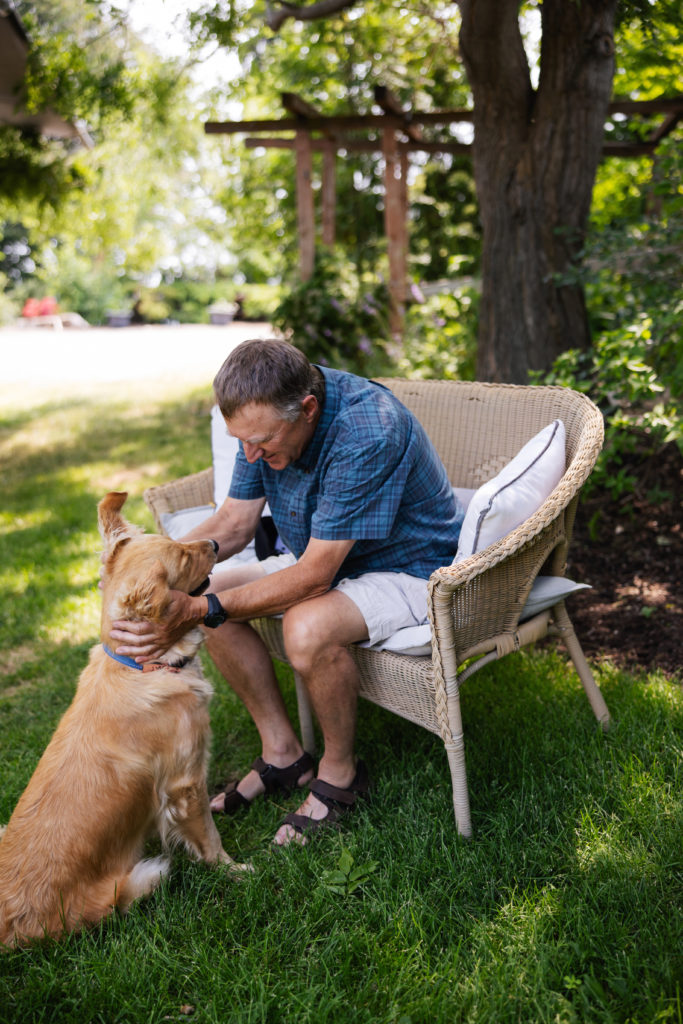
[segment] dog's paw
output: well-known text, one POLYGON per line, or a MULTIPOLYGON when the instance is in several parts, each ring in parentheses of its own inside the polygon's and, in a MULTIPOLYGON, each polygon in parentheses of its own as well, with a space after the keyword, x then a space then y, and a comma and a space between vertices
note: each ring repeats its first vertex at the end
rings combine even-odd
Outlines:
POLYGON ((227 854, 225 850, 222 849, 218 857, 218 862, 227 866, 230 871, 236 873, 246 873, 253 872, 255 867, 250 863, 240 863, 236 862, 227 854))

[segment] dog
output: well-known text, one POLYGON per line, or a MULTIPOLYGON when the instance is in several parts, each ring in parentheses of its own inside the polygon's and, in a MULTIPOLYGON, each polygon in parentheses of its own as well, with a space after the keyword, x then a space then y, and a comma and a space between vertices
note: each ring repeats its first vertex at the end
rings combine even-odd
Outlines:
POLYGON ((0 842, 0 945, 23 945, 35 939, 60 936, 95 924, 117 909, 124 913, 134 900, 151 893, 170 869, 169 847, 181 842, 195 858, 245 871, 226 854, 210 811, 206 780, 210 736, 208 706, 212 691, 196 656, 204 635, 200 628, 193 628, 157 662, 142 667, 115 654, 109 636, 112 620, 160 620, 169 601, 169 590, 200 593, 216 560, 212 541, 176 542, 130 525, 120 513, 128 494, 111 491, 98 504, 98 523, 103 542, 101 643, 93 649, 74 696, 14 812, 0 842), (156 832, 161 836, 163 855, 142 860, 144 841, 156 832))

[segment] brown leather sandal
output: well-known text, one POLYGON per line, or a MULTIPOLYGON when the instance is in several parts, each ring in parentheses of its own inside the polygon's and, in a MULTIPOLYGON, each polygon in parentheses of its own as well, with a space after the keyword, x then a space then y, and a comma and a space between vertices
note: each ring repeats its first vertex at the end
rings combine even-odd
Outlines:
POLYGON ((323 828, 337 827, 341 818, 352 810, 359 797, 367 798, 369 787, 369 777, 365 762, 358 760, 356 774, 349 788, 343 789, 332 785, 320 779, 313 779, 309 785, 311 792, 328 807, 328 813, 323 819, 314 819, 306 815, 294 813, 286 815, 283 824, 289 825, 302 835, 308 836, 323 828))
MULTIPOLYGON (((257 757, 252 764, 252 769, 257 771, 265 787, 264 796, 275 792, 279 792, 286 796, 290 795, 293 789, 297 787, 299 777, 315 767, 313 759, 305 750, 301 757, 287 767, 280 768, 265 762, 261 756, 257 757)), ((222 809, 214 809, 213 813, 224 813, 228 815, 234 814, 243 808, 248 808, 252 802, 237 790, 238 782, 233 782, 224 790, 224 801, 222 809)))

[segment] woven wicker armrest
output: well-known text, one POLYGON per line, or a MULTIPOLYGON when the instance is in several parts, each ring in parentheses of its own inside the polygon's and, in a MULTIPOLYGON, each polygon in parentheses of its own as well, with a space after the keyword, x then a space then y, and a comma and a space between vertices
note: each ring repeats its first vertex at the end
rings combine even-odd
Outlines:
POLYGON ((164 533, 161 518, 162 514, 173 513, 188 508, 213 504, 213 467, 196 473, 177 479, 166 484, 149 488, 145 491, 143 496, 146 503, 152 511, 158 531, 164 533))

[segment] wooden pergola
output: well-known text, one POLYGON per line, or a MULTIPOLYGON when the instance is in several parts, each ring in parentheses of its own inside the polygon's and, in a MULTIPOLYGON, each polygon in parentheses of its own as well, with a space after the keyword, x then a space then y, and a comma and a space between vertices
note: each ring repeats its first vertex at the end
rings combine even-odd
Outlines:
MULTIPOLYGON (((472 145, 454 140, 429 140, 424 138, 422 128, 473 122, 473 111, 464 109, 423 112, 405 109, 387 87, 378 84, 374 91, 375 102, 382 113, 324 115, 298 95, 286 91, 281 98, 287 116, 279 119, 206 122, 204 128, 207 134, 263 134, 267 137, 246 137, 247 148, 286 148, 295 153, 299 267, 302 280, 309 280, 314 268, 316 227, 313 181, 313 153, 322 152, 321 211, 321 240, 323 245, 334 245, 336 195, 335 172, 338 151, 382 153, 384 161, 384 221, 389 263, 389 288, 391 299, 392 331, 400 334, 407 293, 408 234, 407 230, 409 154, 416 152, 467 155, 472 145)), ((653 156, 659 144, 683 118, 683 96, 646 101, 614 100, 609 107, 609 116, 639 117, 661 115, 661 121, 645 140, 637 142, 604 142, 603 156, 653 156)))

